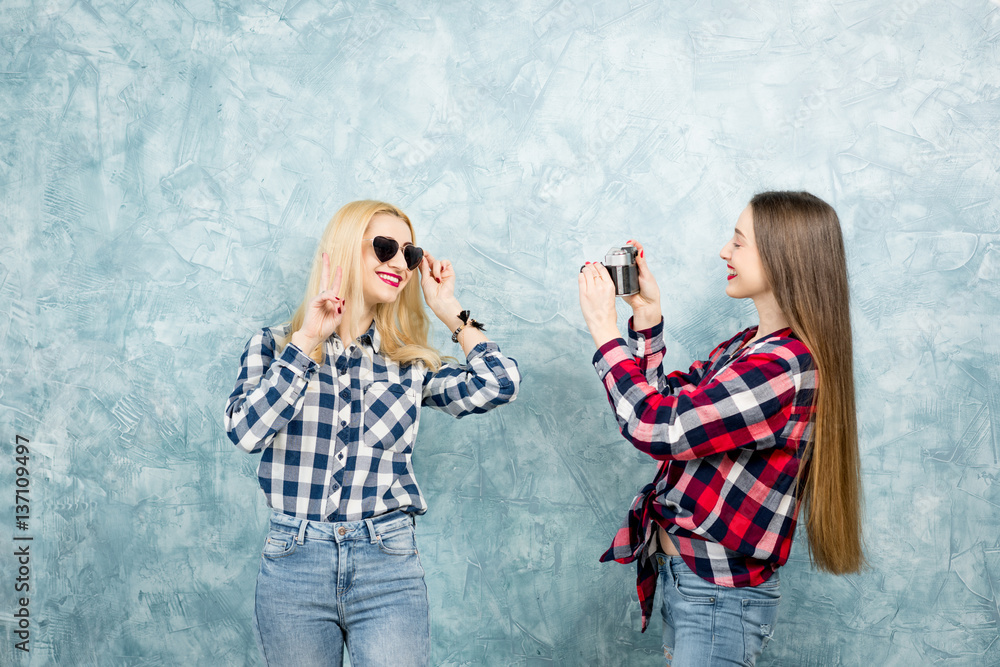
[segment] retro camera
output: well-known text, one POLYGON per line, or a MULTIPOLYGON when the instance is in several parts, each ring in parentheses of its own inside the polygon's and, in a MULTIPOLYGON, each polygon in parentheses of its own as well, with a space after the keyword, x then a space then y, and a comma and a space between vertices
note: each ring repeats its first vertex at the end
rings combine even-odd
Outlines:
POLYGON ((629 296, 639 292, 638 269, 636 264, 637 250, 632 244, 616 248, 612 248, 608 251, 602 264, 608 271, 615 285, 616 296, 629 296))

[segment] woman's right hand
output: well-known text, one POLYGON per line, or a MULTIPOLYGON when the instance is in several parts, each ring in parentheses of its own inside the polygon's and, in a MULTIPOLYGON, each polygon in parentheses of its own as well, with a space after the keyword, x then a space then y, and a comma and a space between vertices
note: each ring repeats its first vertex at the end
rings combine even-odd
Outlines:
POLYGON ((638 252, 636 259, 638 271, 638 279, 640 291, 636 294, 622 297, 632 308, 634 313, 633 322, 634 330, 641 330, 650 328, 660 322, 661 318, 660 294, 658 286, 644 257, 644 248, 638 241, 630 240, 627 244, 634 246, 638 252))
POLYGON ((315 347, 334 333, 341 322, 343 315, 344 301, 339 296, 342 279, 342 268, 338 266, 331 279, 330 270, 330 262, 328 254, 324 253, 320 286, 321 292, 308 303, 301 328, 293 334, 291 342, 307 354, 311 354, 315 347))

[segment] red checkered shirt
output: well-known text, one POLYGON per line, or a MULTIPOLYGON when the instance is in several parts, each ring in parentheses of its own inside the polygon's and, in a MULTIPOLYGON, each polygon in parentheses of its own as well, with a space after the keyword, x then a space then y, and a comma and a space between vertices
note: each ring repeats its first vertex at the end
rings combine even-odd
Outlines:
POLYGON ((810 351, 785 328, 749 344, 758 328, 746 329, 714 349, 707 361, 696 361, 688 371, 665 374, 661 366, 664 353, 662 321, 651 329, 636 332, 629 321, 629 341, 618 338, 600 347, 593 360, 625 438, 661 463, 652 482, 642 488, 602 561, 637 562, 637 586, 644 632, 651 615, 657 575, 654 555, 656 526, 663 526, 686 564, 704 580, 726 587, 756 586, 767 580, 788 558, 799 508, 795 480, 811 429, 816 378, 810 351))

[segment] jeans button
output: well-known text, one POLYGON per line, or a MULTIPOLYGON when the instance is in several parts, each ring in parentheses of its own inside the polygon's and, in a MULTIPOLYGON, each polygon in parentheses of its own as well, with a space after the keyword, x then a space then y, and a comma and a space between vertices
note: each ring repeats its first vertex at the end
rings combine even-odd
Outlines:
POLYGON ((338 530, 338 534, 342 536, 346 534, 346 528, 342 527, 339 527, 338 530))

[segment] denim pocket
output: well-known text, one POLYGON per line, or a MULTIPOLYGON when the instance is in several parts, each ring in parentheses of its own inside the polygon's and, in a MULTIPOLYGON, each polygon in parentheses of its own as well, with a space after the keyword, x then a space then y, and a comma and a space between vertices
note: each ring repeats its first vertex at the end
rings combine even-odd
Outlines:
POLYGON ((397 527, 395 526, 384 532, 377 532, 377 541, 381 551, 389 555, 413 555, 417 553, 414 530, 411 524, 408 522, 397 527))
POLYGON ((295 535, 276 531, 271 531, 266 538, 262 553, 263 557, 273 559, 287 556, 293 553, 296 549, 295 535))
POLYGON ((745 652, 744 663, 747 667, 752 667, 773 636, 781 594, 776 591, 759 591, 774 599, 742 599, 742 620, 745 652))
POLYGON ((364 442, 369 447, 401 452, 411 451, 418 411, 416 392, 412 389, 401 384, 376 382, 370 385, 364 394, 364 442))
POLYGON ((685 568, 675 567, 674 572, 674 587, 677 593, 687 602, 697 604, 714 604, 717 596, 718 587, 708 582, 685 568))
POLYGON ((768 580, 758 585, 753 587, 753 590, 764 593, 769 597, 781 596, 778 592, 780 588, 780 581, 776 573, 768 580))

